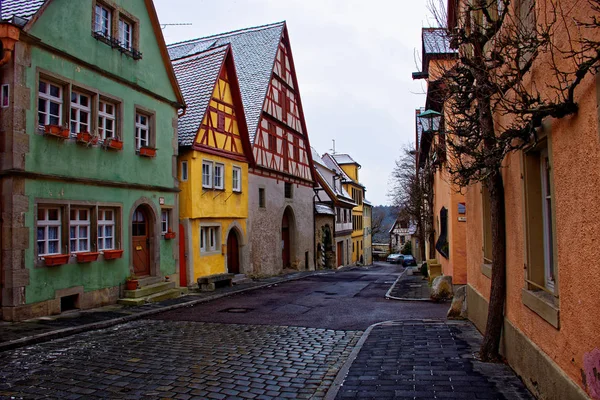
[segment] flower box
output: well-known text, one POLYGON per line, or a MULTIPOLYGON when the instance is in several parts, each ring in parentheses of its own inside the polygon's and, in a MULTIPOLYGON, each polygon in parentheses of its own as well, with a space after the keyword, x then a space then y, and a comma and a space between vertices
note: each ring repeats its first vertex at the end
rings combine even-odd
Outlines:
POLYGON ((77 133, 77 142, 89 145, 94 145, 98 143, 98 136, 93 135, 88 132, 79 132, 81 133, 77 133))
POLYGON ((123 146, 123 142, 117 138, 110 138, 105 140, 105 146, 110 149, 118 150, 122 150, 123 146))
POLYGON ((104 250, 103 253, 104 259, 107 260, 118 259, 122 257, 124 249, 114 249, 112 250, 104 250))
POLYGON ((43 256, 44 261, 46 266, 56 266, 66 264, 68 263, 70 255, 68 254, 58 254, 54 255, 49 255, 43 256))
POLYGON ((139 150, 139 154, 140 156, 151 157, 155 157, 156 155, 156 148, 146 147, 141 147, 139 150))
POLYGON ((96 252, 82 252, 80 253, 76 253, 76 258, 78 263, 85 263, 89 262, 96 261, 100 253, 96 252))
POLYGON ((68 139, 70 135, 70 133, 69 129, 66 129, 61 126, 57 125, 45 125, 44 128, 44 134, 47 135, 57 137, 63 139, 68 139))
POLYGON ((176 237, 176 233, 172 231, 169 231, 164 234, 164 239, 169 240, 174 239, 176 237))

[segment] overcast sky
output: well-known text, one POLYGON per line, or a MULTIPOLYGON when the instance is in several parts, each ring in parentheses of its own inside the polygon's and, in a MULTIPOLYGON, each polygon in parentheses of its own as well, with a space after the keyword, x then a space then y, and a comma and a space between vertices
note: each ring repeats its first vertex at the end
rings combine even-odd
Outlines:
POLYGON ((424 0, 158 0, 154 0, 161 24, 192 23, 192 26, 167 26, 163 31, 167 44, 228 31, 286 20, 289 34, 310 143, 321 154, 331 151, 333 138, 337 153, 349 153, 362 167, 358 177, 367 189, 367 198, 375 205, 388 205, 387 189, 389 177, 402 146, 414 142, 414 109, 423 105, 425 100, 423 82, 412 80, 411 73, 417 69, 416 62, 420 63, 421 27, 434 25, 424 0))

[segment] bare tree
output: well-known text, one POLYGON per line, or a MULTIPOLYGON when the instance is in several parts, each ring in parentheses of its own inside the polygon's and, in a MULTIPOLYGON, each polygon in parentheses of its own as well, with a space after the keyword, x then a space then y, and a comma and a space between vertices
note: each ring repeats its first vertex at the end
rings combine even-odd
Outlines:
POLYGON ((372 236, 374 236, 382 232, 384 220, 385 220, 386 214, 385 210, 381 208, 374 207, 371 222, 371 226, 372 236))
POLYGON ((590 0, 578 3, 590 7, 590 21, 573 21, 558 0, 520 0, 513 5, 510 0, 450 0, 450 9, 446 10, 444 0, 431 0, 431 9, 442 27, 449 21, 448 34, 454 47, 460 49, 456 65, 444 72, 438 96, 443 98, 445 113, 445 139, 448 146, 448 168, 454 183, 463 188, 478 182, 486 186, 490 199, 492 242, 492 278, 487 325, 480 352, 482 360, 490 360, 499 358, 499 345, 502 327, 506 285, 506 240, 504 186, 501 171, 506 155, 536 142, 538 129, 546 117, 561 118, 577 112, 575 91, 585 77, 596 72, 600 64, 600 42, 590 39, 598 36, 600 5, 600 0, 590 0), (554 78, 543 82, 536 80, 532 73, 539 68, 551 69, 554 78), (565 40, 555 40, 558 34, 565 40))

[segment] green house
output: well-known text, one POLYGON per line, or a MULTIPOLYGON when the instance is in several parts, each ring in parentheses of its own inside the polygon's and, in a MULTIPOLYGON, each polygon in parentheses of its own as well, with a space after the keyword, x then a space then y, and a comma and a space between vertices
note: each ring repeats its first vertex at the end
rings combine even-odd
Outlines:
POLYGON ((0 157, 1 221, 0 252, 1 319, 12 321, 115 303, 123 293, 126 277, 135 274, 147 283, 169 280, 178 282, 178 217, 177 142, 176 131, 178 114, 185 106, 170 63, 152 0, 2 0, 1 7, 0 38, 5 49, 0 64, 0 157))

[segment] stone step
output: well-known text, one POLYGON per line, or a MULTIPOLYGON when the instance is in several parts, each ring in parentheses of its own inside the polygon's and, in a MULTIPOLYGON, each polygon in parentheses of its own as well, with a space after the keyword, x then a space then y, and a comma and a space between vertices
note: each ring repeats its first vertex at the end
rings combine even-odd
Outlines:
POLYGON ((148 276, 146 277, 142 277, 138 279, 139 285, 139 287, 143 287, 152 285, 158 283, 164 282, 164 277, 160 276, 148 276))
POLYGON ((236 274, 232 280, 232 284, 234 285, 238 285, 252 282, 252 279, 248 278, 245 274, 236 274))
MULTIPOLYGON (((171 289, 158 293, 146 297, 146 301, 149 303, 159 302, 164 300, 176 298, 182 295, 182 288, 175 288, 176 289, 171 289)), ((184 289, 186 293, 187 292, 187 288, 183 288, 184 289)))
POLYGON ((121 298, 117 300, 117 303, 122 305, 129 306, 140 306, 146 303, 146 299, 144 298, 121 298))
POLYGON ((137 298, 146 297, 156 293, 162 292, 176 287, 176 282, 160 282, 149 285, 141 287, 135 290, 124 290, 124 298, 137 298))

